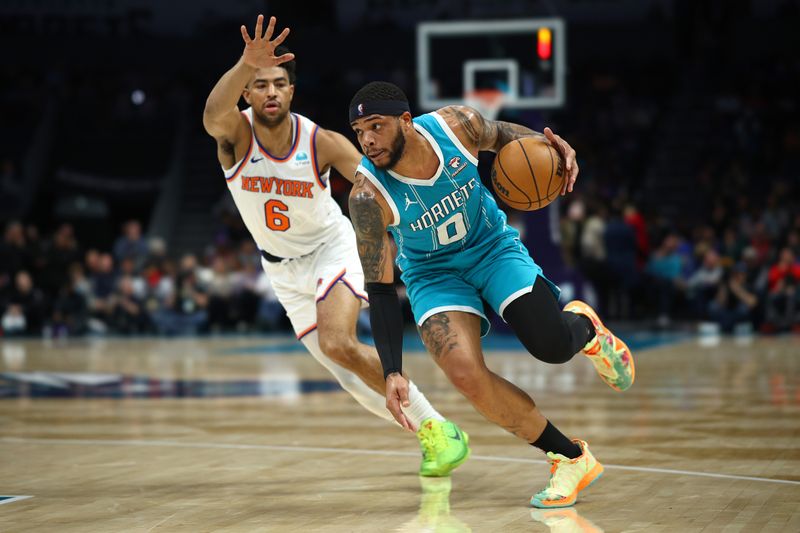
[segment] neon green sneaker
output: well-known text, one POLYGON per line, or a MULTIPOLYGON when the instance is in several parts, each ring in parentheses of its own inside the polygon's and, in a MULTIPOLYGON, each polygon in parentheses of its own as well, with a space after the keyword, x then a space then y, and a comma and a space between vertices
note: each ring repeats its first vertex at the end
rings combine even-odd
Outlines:
POLYGON ((469 457, 470 449, 468 445, 469 437, 455 424, 449 421, 440 421, 433 419, 426 419, 421 424, 417 434, 419 440, 423 458, 419 474, 426 477, 439 477, 448 476, 450 472, 460 465, 469 457))

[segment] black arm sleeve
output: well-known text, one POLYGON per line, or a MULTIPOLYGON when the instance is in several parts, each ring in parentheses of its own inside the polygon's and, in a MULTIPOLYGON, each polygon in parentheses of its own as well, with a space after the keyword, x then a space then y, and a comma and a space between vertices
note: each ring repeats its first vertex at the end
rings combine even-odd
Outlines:
POLYGON ((369 297, 370 307, 370 318, 373 336, 382 365, 385 378, 393 372, 402 373, 402 354, 403 320, 399 298, 393 284, 389 283, 366 283, 366 289, 369 297))

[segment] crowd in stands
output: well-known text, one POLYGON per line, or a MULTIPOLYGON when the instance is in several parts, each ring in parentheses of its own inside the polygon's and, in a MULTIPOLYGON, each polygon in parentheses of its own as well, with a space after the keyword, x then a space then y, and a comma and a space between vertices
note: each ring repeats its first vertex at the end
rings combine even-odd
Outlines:
POLYGON ((646 319, 663 328, 671 326, 674 320, 717 324, 717 329, 724 332, 760 330, 765 333, 788 331, 800 332, 800 211, 791 208, 798 203, 796 191, 762 210, 747 212, 718 229, 711 224, 697 226, 690 234, 684 234, 673 229, 649 228, 634 205, 613 203, 609 210, 600 202, 590 203, 578 198, 571 203, 561 223, 565 257, 584 274, 596 291, 600 309, 612 319, 646 319))
MULTIPOLYGON (((42 236, 36 226, 13 221, 7 223, 0 246, 0 330, 4 336, 21 335, 70 336, 88 334, 181 334, 289 330, 289 323, 260 264, 260 254, 238 218, 226 209, 218 210, 223 223, 214 243, 200 256, 187 254, 177 259, 170 257, 162 240, 144 238, 139 221, 127 221, 110 251, 82 247, 70 223, 60 224, 51 235, 42 236)), ((721 205, 712 210, 708 223, 696 225, 690 233, 659 225, 641 214, 633 203, 613 200, 609 203, 575 194, 565 205, 561 233, 565 263, 578 269, 594 290, 600 311, 611 319, 644 320, 663 328, 686 323, 713 323, 722 331, 800 332, 800 211, 797 185, 779 180, 763 204, 731 213, 721 205)))
POLYGON ((168 256, 163 240, 143 238, 140 222, 132 220, 126 223, 111 251, 82 248, 70 224, 61 224, 50 236, 42 237, 35 226, 13 221, 7 224, 0 247, 0 329, 3 335, 41 335, 57 337, 91 334, 194 334, 202 332, 286 329, 285 315, 260 264, 260 256, 251 241, 244 241, 234 249, 221 246, 202 258, 188 253, 176 261, 168 256))
MULTIPOLYGON (((603 314, 618 319, 646 319, 663 328, 678 322, 704 323, 721 332, 754 330, 769 333, 800 329, 800 178, 797 171, 800 158, 800 113, 795 97, 784 88, 800 82, 800 69, 786 71, 776 67, 770 74, 739 87, 722 76, 710 95, 707 120, 712 126, 698 152, 701 158, 687 179, 669 175, 663 178, 680 184, 670 215, 666 214, 668 198, 655 198, 651 190, 634 188, 638 180, 610 179, 623 186, 615 188, 592 175, 604 165, 587 166, 579 192, 567 198, 562 207, 561 230, 563 255, 568 264, 581 271, 595 289, 603 314)), ((622 118, 620 127, 611 122, 599 126, 613 140, 615 133, 630 129, 630 122, 622 118)), ((648 167, 632 168, 633 176, 647 176, 648 167)), ((639 144, 636 151, 646 153, 649 147, 639 144)))

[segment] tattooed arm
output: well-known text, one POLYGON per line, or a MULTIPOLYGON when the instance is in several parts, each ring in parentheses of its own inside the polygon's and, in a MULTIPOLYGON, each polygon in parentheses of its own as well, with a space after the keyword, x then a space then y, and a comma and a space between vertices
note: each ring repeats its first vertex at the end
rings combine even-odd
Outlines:
POLYGON ((349 197, 350 216, 356 232, 359 254, 367 283, 393 283, 393 253, 387 229, 392 217, 388 204, 376 187, 361 173, 355 173, 355 182, 349 197))
POLYGON ((370 303, 370 319, 376 348, 381 361, 386 381, 386 406, 400 425, 409 430, 415 430, 401 409, 410 405, 408 380, 402 375, 402 347, 403 325, 401 307, 393 281, 393 251, 387 233, 387 227, 392 219, 391 211, 381 193, 362 174, 357 173, 354 187, 351 191, 349 202, 351 219, 355 228, 358 250, 366 281, 366 287, 370 303))
POLYGON ((466 106, 453 105, 441 109, 436 112, 443 117, 451 129, 466 148, 477 157, 477 151, 489 151, 497 153, 507 144, 520 138, 538 136, 550 142, 559 152, 564 159, 569 178, 566 180, 562 195, 572 191, 579 171, 577 163, 575 150, 564 140, 549 128, 545 128, 544 133, 539 133, 517 124, 501 121, 486 120, 476 109, 466 106))

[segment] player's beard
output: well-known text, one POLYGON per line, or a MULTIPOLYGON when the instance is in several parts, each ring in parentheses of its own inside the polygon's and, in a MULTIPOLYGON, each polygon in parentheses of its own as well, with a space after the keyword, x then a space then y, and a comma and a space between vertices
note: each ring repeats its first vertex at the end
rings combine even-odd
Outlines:
POLYGON ((405 146, 405 138, 402 132, 398 129, 397 135, 392 142, 392 146, 389 150, 389 161, 384 165, 376 165, 377 168, 384 169, 392 169, 399 161, 403 154, 405 146))
POLYGON ((253 109, 255 118, 260 124, 269 128, 272 128, 282 123, 286 118, 289 112, 288 108, 284 111, 273 116, 266 115, 259 111, 256 111, 255 106, 253 109))

